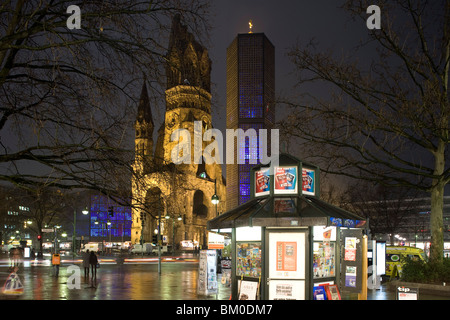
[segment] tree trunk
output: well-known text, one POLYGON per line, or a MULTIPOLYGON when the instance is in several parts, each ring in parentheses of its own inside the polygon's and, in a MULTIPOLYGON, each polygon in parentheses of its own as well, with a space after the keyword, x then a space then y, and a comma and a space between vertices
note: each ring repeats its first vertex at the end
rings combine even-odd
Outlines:
POLYGON ((442 179, 445 168, 445 143, 440 139, 437 150, 435 153, 435 166, 434 175, 440 177, 433 180, 431 192, 431 214, 430 218, 431 240, 431 249, 430 260, 433 262, 439 262, 443 260, 443 216, 444 190, 445 184, 442 179))

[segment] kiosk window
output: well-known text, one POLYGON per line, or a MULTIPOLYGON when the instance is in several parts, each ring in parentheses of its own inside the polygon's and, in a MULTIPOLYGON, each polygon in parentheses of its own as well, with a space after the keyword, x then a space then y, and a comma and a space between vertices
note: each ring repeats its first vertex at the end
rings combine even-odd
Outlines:
POLYGON ((314 253, 313 260, 313 269, 314 279, 332 277, 336 277, 335 270, 336 261, 335 256, 335 242, 314 242, 313 249, 314 253))
POLYGON ((239 242, 236 244, 237 252, 237 262, 236 260, 237 268, 237 276, 259 277, 261 273, 261 242, 239 242))

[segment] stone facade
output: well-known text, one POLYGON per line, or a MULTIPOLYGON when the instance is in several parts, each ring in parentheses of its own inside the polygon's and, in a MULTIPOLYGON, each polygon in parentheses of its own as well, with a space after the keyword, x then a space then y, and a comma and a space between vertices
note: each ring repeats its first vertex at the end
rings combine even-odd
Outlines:
MULTIPOLYGON (((155 149, 153 153, 153 135, 154 127, 146 85, 144 83, 138 108, 138 114, 135 124, 136 137, 135 142, 136 153, 134 167, 135 175, 133 179, 133 209, 131 237, 132 243, 151 242, 160 222, 161 233, 166 239, 166 243, 178 245, 183 240, 197 241, 199 245, 205 245, 207 241, 206 222, 225 210, 225 185, 220 164, 207 164, 203 161, 199 164, 194 163, 194 121, 201 121, 202 133, 212 127, 210 81, 211 62, 206 49, 198 43, 181 22, 180 15, 173 19, 166 65, 167 82, 166 93, 166 109, 164 121, 159 129, 155 149), (187 129, 191 135, 191 154, 192 160, 190 164, 174 164, 171 155, 174 148, 180 141, 171 139, 171 134, 178 129, 187 129), (210 201, 215 192, 221 199, 217 207, 210 201)), ((210 142, 201 142, 202 151, 210 142)))

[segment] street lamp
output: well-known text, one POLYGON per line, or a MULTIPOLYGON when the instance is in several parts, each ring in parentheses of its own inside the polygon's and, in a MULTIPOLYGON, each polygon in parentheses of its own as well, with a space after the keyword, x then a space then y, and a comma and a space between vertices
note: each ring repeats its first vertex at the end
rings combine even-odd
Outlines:
POLYGON ((211 199, 211 202, 216 205, 219 203, 219 198, 217 194, 214 194, 211 199))
POLYGON ((219 198, 217 194, 216 182, 216 178, 214 181, 215 189, 214 195, 212 196, 211 201, 215 206, 216 212, 216 217, 217 215, 217 206, 219 202, 219 198))

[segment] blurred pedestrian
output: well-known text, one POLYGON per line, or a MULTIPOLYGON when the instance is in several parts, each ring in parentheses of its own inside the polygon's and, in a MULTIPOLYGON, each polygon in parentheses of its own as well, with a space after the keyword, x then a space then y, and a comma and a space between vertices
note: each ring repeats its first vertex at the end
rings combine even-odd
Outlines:
POLYGON ((91 251, 89 258, 89 263, 91 267, 92 276, 93 278, 95 277, 96 279, 96 271, 98 263, 98 260, 96 254, 95 255, 94 251, 91 251))
POLYGON ((16 247, 15 247, 10 251, 12 263, 12 267, 19 267, 20 263, 20 250, 16 247))
POLYGON ((88 278, 89 276, 90 258, 89 250, 86 250, 83 254, 83 262, 84 272, 85 278, 88 278))

